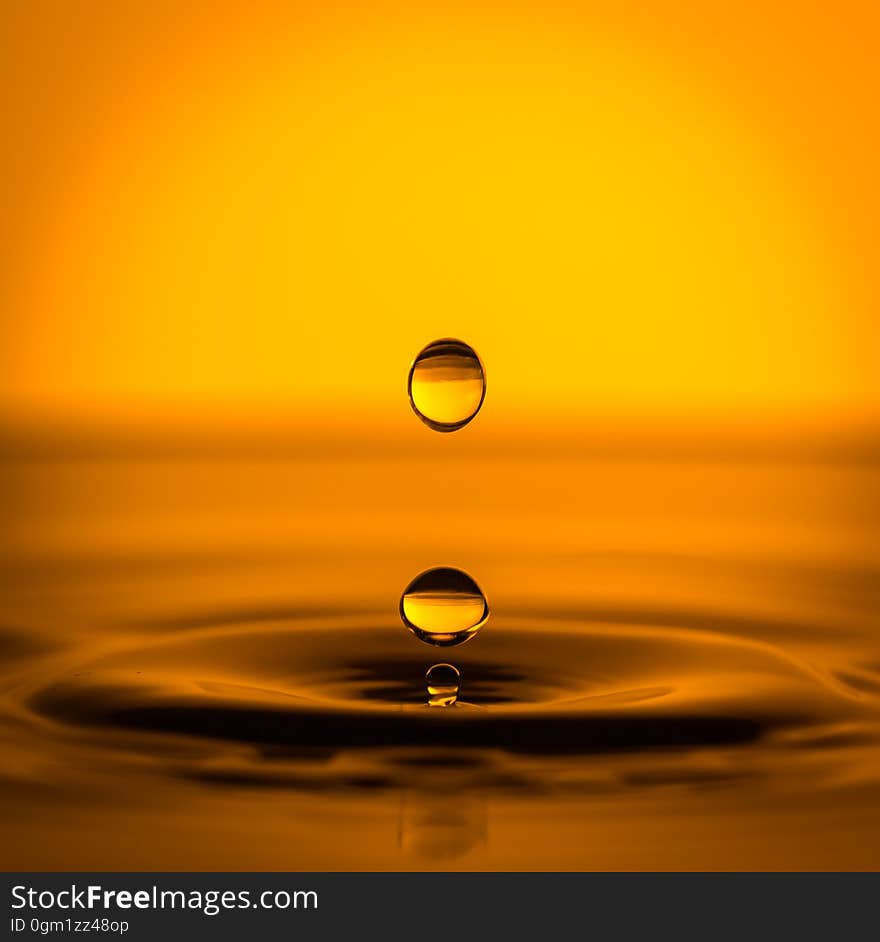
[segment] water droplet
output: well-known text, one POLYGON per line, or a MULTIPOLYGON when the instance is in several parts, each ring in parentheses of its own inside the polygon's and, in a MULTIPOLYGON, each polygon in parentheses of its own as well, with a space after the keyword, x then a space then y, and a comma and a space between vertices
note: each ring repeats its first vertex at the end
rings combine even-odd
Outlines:
POLYGON ((426 677, 428 697, 428 705, 444 707, 455 705, 458 696, 460 685, 460 673, 456 667, 447 663, 440 663, 432 666, 426 673, 426 677))
POLYGON ((421 640, 434 645, 449 646, 460 644, 472 637, 485 623, 489 616, 489 608, 486 598, 474 580, 461 570, 445 567, 438 567, 426 571, 417 576, 404 590, 400 603, 400 614, 405 625, 421 640))
POLYGON ((413 362, 408 376, 408 394, 414 411, 423 422, 436 431, 449 432, 462 428, 474 418, 481 408, 486 391, 485 370, 475 350, 461 341, 447 338, 435 341, 422 349, 413 362))

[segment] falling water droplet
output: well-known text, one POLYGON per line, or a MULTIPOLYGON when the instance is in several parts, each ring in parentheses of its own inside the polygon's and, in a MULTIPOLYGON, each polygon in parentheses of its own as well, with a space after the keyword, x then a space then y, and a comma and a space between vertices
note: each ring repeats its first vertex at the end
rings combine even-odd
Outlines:
POLYGON ((460 673, 455 666, 447 663, 440 663, 432 666, 426 673, 426 677, 429 706, 447 707, 455 704, 458 696, 460 685, 460 673))
POLYGON ((441 339, 429 344, 417 355, 410 369, 408 380, 408 394, 414 411, 423 422, 436 431, 449 432, 457 430, 468 424, 480 410, 485 396, 486 385, 484 368, 476 352, 468 345, 456 339, 441 339))
POLYGON ((404 590, 400 603, 400 614, 405 625, 421 640, 427 643, 440 646, 453 646, 467 641, 484 625, 489 616, 489 608, 486 598, 474 580, 461 570, 447 567, 438 567, 426 571, 417 576, 404 590))

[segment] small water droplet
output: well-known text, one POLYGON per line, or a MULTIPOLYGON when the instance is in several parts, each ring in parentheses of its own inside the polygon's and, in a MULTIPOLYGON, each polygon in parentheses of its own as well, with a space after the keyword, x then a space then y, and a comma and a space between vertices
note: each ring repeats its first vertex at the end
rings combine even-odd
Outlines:
POLYGON ((440 663, 432 666, 426 673, 426 678, 428 697, 428 705, 433 707, 437 706, 442 707, 453 706, 456 702, 460 687, 460 673, 456 667, 447 663, 440 663))
POLYGON ((467 641, 484 625, 489 616, 488 602, 477 584, 469 575, 458 569, 446 567, 438 567, 426 571, 417 576, 404 590, 400 603, 400 614, 405 625, 421 640, 437 646, 453 646, 467 641))
POLYGON ((422 349, 413 362, 408 376, 408 393, 413 410, 422 421, 435 431, 450 432, 464 427, 476 416, 482 405, 486 389, 485 372, 481 361, 474 349, 461 341, 448 338, 435 341, 422 349))

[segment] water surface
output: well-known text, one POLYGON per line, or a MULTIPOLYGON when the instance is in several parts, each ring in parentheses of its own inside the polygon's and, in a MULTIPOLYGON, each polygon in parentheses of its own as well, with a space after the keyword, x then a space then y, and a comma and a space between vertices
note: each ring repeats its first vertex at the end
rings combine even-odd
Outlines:
POLYGON ((254 458, 187 455, 33 455, 6 458, 0 730, 4 866, 20 868, 506 869, 875 869, 880 861, 880 593, 877 580, 878 472, 871 460, 526 455, 497 457, 464 447, 439 462, 431 452, 310 454, 254 458), (456 566, 476 575, 492 602, 491 625, 466 644, 443 653, 462 675, 459 701, 451 707, 429 707, 424 675, 438 654, 407 631, 397 615, 401 588, 431 566, 456 566))

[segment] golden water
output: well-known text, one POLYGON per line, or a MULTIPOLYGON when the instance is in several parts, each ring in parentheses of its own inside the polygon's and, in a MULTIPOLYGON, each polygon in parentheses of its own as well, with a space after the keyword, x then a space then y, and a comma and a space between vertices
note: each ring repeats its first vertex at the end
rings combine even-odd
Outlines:
POLYGON ((9 447, 3 465, 4 522, 0 694, 2 863, 15 868, 505 869, 874 868, 880 863, 880 598, 877 576, 880 472, 870 454, 778 453, 771 450, 588 451, 513 440, 487 442, 468 430, 438 456, 435 437, 414 450, 365 439, 294 445, 275 454, 193 449, 9 447), (425 673, 437 655, 400 626, 400 590, 420 571, 443 563, 472 572, 492 601, 491 625, 449 657, 461 674, 462 705, 429 709, 425 673))

